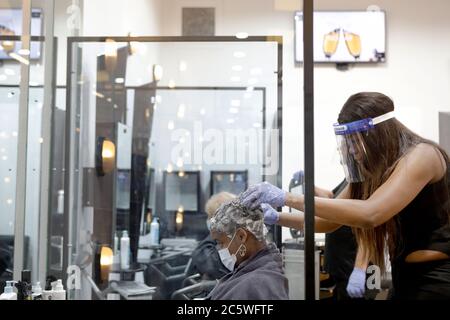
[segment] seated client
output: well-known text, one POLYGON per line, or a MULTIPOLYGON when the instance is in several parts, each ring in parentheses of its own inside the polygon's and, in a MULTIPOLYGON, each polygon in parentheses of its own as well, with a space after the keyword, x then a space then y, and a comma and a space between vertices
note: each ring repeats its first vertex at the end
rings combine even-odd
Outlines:
POLYGON ((219 280, 217 284, 207 297, 212 300, 288 300, 288 281, 283 272, 281 254, 273 243, 267 243, 265 239, 266 230, 263 220, 263 213, 260 208, 252 210, 242 205, 238 198, 221 206, 211 220, 211 236, 217 243, 220 259, 230 272, 219 280))

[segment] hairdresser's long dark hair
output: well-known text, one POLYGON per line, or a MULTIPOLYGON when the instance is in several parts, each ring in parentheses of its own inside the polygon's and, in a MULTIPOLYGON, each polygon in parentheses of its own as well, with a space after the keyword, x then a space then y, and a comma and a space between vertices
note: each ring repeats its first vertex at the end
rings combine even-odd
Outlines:
MULTIPOLYGON (((432 141, 423 138, 411 131, 394 117, 377 125, 362 135, 365 155, 362 166, 365 178, 363 182, 350 184, 350 194, 352 199, 368 199, 389 177, 402 157, 418 144, 425 143, 434 146, 436 151, 441 153, 447 165, 449 171, 449 156, 439 145, 432 141)), ((354 232, 359 245, 364 249, 370 261, 385 270, 385 254, 388 249, 392 259, 402 245, 402 240, 399 234, 399 220, 396 216, 382 225, 372 229, 363 229, 355 228, 354 232)), ((372 92, 363 92, 351 96, 344 105, 339 115, 338 123, 345 123, 367 118, 374 118, 394 110, 394 102, 384 94, 372 92)), ((445 205, 447 209, 443 211, 445 221, 449 222, 450 216, 449 202, 448 198, 445 205)), ((444 186, 448 187, 447 174, 444 175, 444 186)), ((447 189, 447 198, 449 193, 447 189)))

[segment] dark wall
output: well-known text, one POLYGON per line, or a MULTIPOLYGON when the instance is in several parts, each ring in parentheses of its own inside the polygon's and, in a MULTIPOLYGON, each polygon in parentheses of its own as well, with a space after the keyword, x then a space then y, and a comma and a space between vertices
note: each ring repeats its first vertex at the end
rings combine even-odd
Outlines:
MULTIPOLYGON (((96 138, 101 137, 105 138, 113 142, 117 147, 117 122, 125 123, 126 119, 126 91, 123 83, 116 83, 117 78, 125 79, 127 60, 129 52, 127 47, 118 48, 117 57, 114 61, 104 55, 97 57, 97 80, 96 84, 98 94, 96 100, 96 138)), ((102 176, 96 175, 92 180, 93 185, 94 223, 94 239, 103 244, 112 245, 113 240, 113 227, 115 224, 115 207, 114 198, 115 187, 114 181, 116 174, 115 170, 102 176)))

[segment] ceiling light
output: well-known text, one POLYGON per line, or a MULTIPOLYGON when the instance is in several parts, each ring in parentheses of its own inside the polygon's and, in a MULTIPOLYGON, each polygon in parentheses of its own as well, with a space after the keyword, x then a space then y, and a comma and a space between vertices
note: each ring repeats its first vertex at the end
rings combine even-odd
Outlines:
POLYGON ((102 94, 96 91, 93 91, 93 94, 97 96, 99 98, 103 98, 106 97, 102 94))
POLYGON ((185 106, 184 104, 180 104, 178 109, 177 116, 177 117, 181 119, 182 118, 184 118, 185 112, 186 107, 185 106))
POLYGON ((182 72, 186 71, 187 69, 187 63, 184 61, 180 61, 179 66, 179 71, 182 72))
POLYGON ((244 39, 248 38, 249 34, 248 36, 248 33, 244 32, 239 32, 235 34, 236 38, 240 39, 244 39))
POLYGON ((13 52, 9 53, 10 57, 18 61, 23 64, 28 65, 30 64, 29 60, 28 60, 24 58, 18 54, 13 52))
POLYGON ((250 72, 251 75, 253 76, 257 76, 262 74, 262 69, 260 68, 252 68, 250 72))
POLYGON ((14 76, 15 75, 15 71, 13 69, 7 68, 8 69, 4 69, 6 70, 4 71, 6 75, 10 76, 14 76))
POLYGON ((174 122, 173 121, 169 121, 168 124, 168 130, 173 130, 174 128, 174 122))
POLYGON ((105 68, 108 73, 113 74, 117 66, 118 46, 116 42, 114 40, 110 39, 106 39, 104 47, 104 58, 105 68))
POLYGON ((117 57, 117 53, 118 47, 117 43, 114 40, 110 39, 106 39, 104 49, 104 55, 107 57, 117 57))
POLYGON ((30 55, 30 50, 28 49, 21 49, 17 52, 21 55, 27 56, 30 55))
POLYGON ((241 101, 237 99, 233 100, 231 100, 231 106, 235 107, 239 107, 241 105, 241 101))
MULTIPOLYGON (((154 82, 160 81, 162 79, 163 75, 163 67, 161 65, 155 64, 152 68, 153 78, 154 82)), ((172 79, 171 81, 173 81, 172 79)))

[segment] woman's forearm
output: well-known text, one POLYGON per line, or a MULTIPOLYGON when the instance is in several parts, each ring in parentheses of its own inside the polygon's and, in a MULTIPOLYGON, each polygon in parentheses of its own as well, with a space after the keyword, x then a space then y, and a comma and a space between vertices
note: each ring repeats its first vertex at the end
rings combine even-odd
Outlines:
POLYGON ((304 211, 304 195, 293 194, 293 193, 288 192, 286 195, 285 205, 289 207, 294 208, 301 211, 304 211))
MULTIPOLYGON (((382 184, 365 200, 351 199, 350 193, 351 187, 347 187, 346 196, 335 199, 315 198, 315 215, 333 222, 354 227, 367 229, 376 227, 383 224, 391 219, 409 205, 428 184, 438 181, 444 176, 445 171, 440 154, 434 147, 420 144, 400 158, 389 178, 382 184)), ((287 194, 285 199, 287 205, 303 211, 304 201, 304 197, 291 194, 287 194)))
MULTIPOLYGON (((302 230, 304 226, 304 213, 297 214, 299 213, 294 214, 290 213, 280 213, 278 224, 282 226, 292 228, 298 230, 302 230)), ((322 219, 318 217, 315 217, 315 233, 327 233, 332 232, 341 227, 341 225, 322 219)))
MULTIPOLYGON (((370 228, 374 226, 371 217, 373 217, 372 210, 367 200, 334 199, 315 197, 315 216, 321 218, 333 223, 345 225, 362 228, 370 228)), ((288 193, 286 196, 286 205, 301 211, 304 211, 304 196, 288 193)))
POLYGON ((285 213, 281 212, 283 213, 280 213, 279 219, 277 224, 286 227, 292 228, 298 230, 302 230, 304 225, 304 218, 303 214, 299 214, 285 213))

